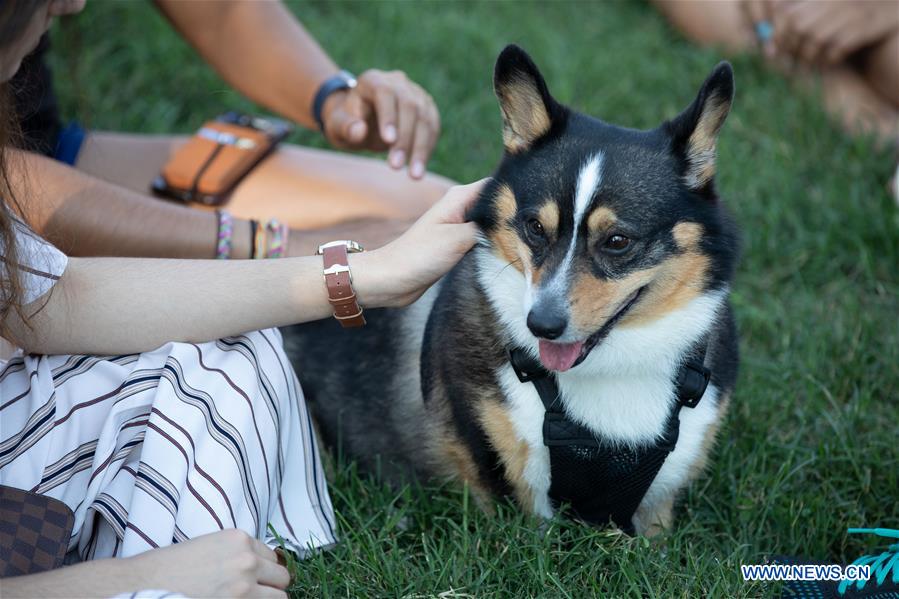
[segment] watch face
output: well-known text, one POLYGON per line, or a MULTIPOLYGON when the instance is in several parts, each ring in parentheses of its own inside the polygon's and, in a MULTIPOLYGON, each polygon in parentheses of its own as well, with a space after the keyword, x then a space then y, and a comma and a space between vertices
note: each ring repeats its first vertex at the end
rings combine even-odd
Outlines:
POLYGON ((355 88, 357 85, 357 80, 353 74, 346 70, 341 70, 340 73, 349 88, 355 88))

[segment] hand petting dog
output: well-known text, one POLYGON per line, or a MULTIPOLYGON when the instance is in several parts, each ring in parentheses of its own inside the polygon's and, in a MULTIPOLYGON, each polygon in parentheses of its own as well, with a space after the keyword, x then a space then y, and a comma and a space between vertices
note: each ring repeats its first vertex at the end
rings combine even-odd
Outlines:
POLYGON ((361 304, 370 306, 399 307, 410 304, 453 267, 475 244, 477 227, 465 219, 466 212, 478 196, 486 179, 466 185, 456 186, 448 191, 445 196, 421 217, 398 239, 374 251, 351 255, 350 259, 353 270, 354 282, 361 304))

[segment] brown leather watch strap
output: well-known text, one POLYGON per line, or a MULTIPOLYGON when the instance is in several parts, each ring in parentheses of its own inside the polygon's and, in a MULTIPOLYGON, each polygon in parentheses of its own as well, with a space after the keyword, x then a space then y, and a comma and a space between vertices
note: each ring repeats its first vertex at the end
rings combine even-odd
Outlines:
POLYGON ((329 301, 334 309, 334 316, 343 327, 347 328, 364 326, 366 322, 362 310, 357 301, 355 292, 353 288, 348 262, 348 254, 346 245, 341 244, 323 248, 322 252, 324 268, 324 278, 329 297, 329 301))

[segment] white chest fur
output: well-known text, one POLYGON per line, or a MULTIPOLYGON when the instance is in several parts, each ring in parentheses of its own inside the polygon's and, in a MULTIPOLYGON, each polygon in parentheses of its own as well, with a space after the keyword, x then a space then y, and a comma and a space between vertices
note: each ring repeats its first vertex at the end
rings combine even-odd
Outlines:
MULTIPOLYGON (((710 329, 727 291, 719 291, 698 297, 682 308, 648 325, 638 328, 614 329, 580 366, 556 376, 567 415, 603 438, 626 444, 649 442, 661 435, 675 400, 674 377, 686 350, 710 329)), ((549 453, 542 440, 544 408, 533 385, 519 381, 508 363, 495 374, 509 402, 511 419, 517 435, 528 444, 530 450, 524 476, 534 495, 534 513, 551 518, 549 453)), ((701 457, 702 443, 707 429, 716 419, 717 390, 711 385, 696 408, 681 409, 679 439, 675 449, 666 460, 644 499, 644 503, 652 504, 668 496, 686 483, 691 465, 701 457)), ((479 276, 505 330, 519 346, 537 352, 537 341, 526 328, 524 304, 528 289, 523 276, 487 251, 479 251, 479 276)))

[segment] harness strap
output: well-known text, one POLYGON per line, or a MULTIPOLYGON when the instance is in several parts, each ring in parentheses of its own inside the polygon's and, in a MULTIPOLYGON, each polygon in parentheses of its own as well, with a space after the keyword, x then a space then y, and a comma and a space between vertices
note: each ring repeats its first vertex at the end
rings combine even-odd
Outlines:
POLYGON ((551 485, 549 495, 555 506, 567 505, 577 518, 596 524, 605 525, 611 520, 630 535, 634 533, 632 517, 668 455, 675 447, 679 433, 679 412, 682 407, 694 408, 702 397, 710 379, 710 372, 704 365, 706 350, 683 365, 678 374, 676 385, 678 401, 669 418, 663 437, 653 445, 635 447, 624 446, 599 439, 593 431, 569 419, 563 409, 556 378, 526 351, 520 348, 513 348, 509 352, 511 366, 522 383, 530 382, 534 385, 545 408, 543 439, 550 452, 551 485))

